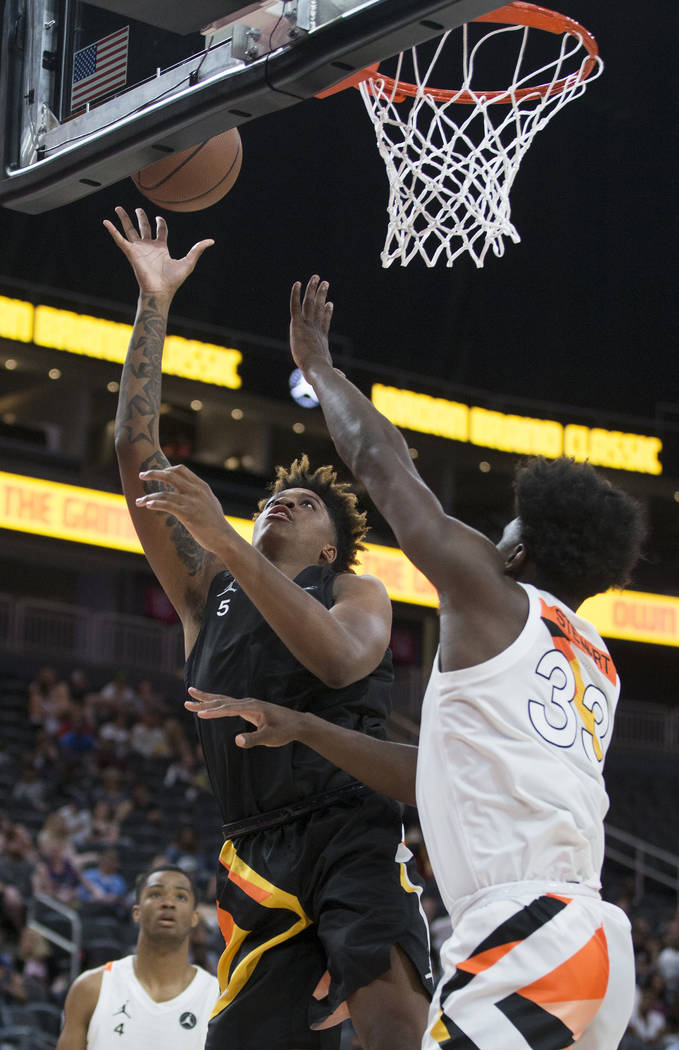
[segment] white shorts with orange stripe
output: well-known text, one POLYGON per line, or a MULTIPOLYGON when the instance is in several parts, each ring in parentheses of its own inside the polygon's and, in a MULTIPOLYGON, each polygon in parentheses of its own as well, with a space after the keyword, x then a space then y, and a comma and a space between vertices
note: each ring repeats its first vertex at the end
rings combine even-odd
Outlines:
POLYGON ((574 893, 536 892, 523 884, 515 892, 506 886, 501 898, 493 890, 464 912, 440 954, 444 972, 433 1000, 422 1050, 564 1050, 575 1045, 580 1050, 617 1050, 632 1010, 634 990, 634 960, 629 921, 621 910, 588 891, 574 893))

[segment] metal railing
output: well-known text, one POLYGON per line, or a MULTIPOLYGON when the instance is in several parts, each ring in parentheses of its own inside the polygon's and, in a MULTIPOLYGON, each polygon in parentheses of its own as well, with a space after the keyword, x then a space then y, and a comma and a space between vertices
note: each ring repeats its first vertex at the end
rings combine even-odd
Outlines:
POLYGON ((183 663, 183 635, 179 625, 167 625, 147 618, 108 613, 92 613, 84 607, 40 599, 17 598, 0 593, 0 647, 15 653, 40 654, 40 658, 55 657, 95 663, 106 663, 128 668, 152 668, 158 671, 178 672, 183 663))
MULTIPOLYGON (((40 654, 41 658, 55 657, 115 665, 125 668, 152 668, 158 671, 177 673, 184 664, 183 635, 180 625, 169 625, 149 619, 106 612, 92 613, 84 607, 40 599, 19 598, 0 593, 0 648, 22 654, 40 654)), ((645 751, 666 755, 679 754, 679 710, 668 706, 623 700, 616 715, 614 747, 628 750, 645 751)), ((426 682, 421 668, 403 668, 398 671, 393 693, 393 708, 417 725, 426 682)))
POLYGON ((651 750, 656 754, 660 753, 666 755, 679 753, 679 711, 664 705, 654 704, 645 704, 622 701, 616 714, 614 737, 614 746, 637 750, 651 750))
POLYGON ((673 891, 679 905, 679 856, 668 851, 652 845, 639 838, 619 829, 606 824, 605 829, 606 836, 605 853, 606 858, 620 864, 634 874, 634 899, 637 904, 643 896, 647 879, 673 891))
POLYGON ((40 934, 51 943, 59 947, 70 955, 71 982, 80 974, 80 966, 82 950, 82 923, 78 913, 54 897, 37 892, 32 898, 27 925, 31 929, 40 934), (49 925, 49 921, 42 914, 42 919, 36 918, 37 905, 41 905, 44 909, 56 912, 70 923, 70 937, 65 937, 49 925))

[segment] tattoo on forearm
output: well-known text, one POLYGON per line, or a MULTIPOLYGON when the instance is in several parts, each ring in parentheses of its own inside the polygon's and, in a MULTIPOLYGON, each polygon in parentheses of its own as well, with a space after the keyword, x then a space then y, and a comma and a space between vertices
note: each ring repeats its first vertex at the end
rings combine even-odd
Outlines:
POLYGON ((159 309, 155 297, 150 297, 143 305, 135 322, 130 345, 122 374, 116 423, 116 433, 118 437, 124 436, 129 443, 144 442, 155 444, 159 414, 162 370, 162 351, 166 327, 166 319, 159 309))
MULTIPOLYGON (((179 559, 185 566, 190 576, 195 576, 207 566, 210 562, 215 561, 215 556, 200 546, 177 518, 173 515, 165 515, 165 526, 169 529, 170 539, 176 550, 179 559)), ((140 466, 140 470, 163 469, 171 465, 162 450, 156 450, 153 454, 144 460, 140 466)), ((166 490, 170 487, 158 481, 144 482, 144 490, 148 493, 166 490)))

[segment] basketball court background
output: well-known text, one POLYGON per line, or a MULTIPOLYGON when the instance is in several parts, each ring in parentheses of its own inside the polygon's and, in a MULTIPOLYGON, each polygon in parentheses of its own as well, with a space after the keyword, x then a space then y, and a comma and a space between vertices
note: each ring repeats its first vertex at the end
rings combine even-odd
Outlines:
MULTIPOLYGON (((357 355, 437 376, 460 384, 653 417, 657 400, 679 400, 672 375, 676 375, 677 320, 675 307, 674 252, 678 223, 675 204, 677 133, 673 110, 674 51, 679 17, 670 0, 660 0, 646 13, 632 0, 604 6, 594 0, 560 0, 562 9, 595 32, 606 66, 604 75, 540 135, 522 165, 512 194, 513 218, 523 239, 477 273, 468 259, 460 259, 453 270, 426 271, 420 263, 383 272, 378 261, 386 223, 386 178, 358 92, 350 91, 322 102, 313 100, 242 126, 244 161, 239 183, 219 205, 191 216, 169 216, 174 249, 183 250, 201 236, 214 236, 217 242, 186 289, 177 296, 175 310, 189 317, 273 336, 284 334, 289 281, 318 269, 332 281, 337 332, 353 338, 357 355)), ((130 208, 144 202, 128 180, 56 212, 31 217, 0 209, 1 274, 132 303, 135 291, 123 259, 113 251, 100 222, 118 202, 130 208)))
MULTIPOLYGON (((512 217, 523 239, 519 245, 508 244, 502 260, 489 255, 482 271, 464 257, 452 269, 427 270, 420 262, 383 271, 379 260, 386 224, 387 180, 360 97, 356 91, 298 105, 241 127, 245 158, 238 183, 224 200, 204 213, 167 215, 175 253, 183 253, 198 239, 211 235, 217 241, 175 300, 173 316, 282 341, 286 339, 290 283, 317 271, 330 279, 335 303, 334 328, 347 374, 360 377, 359 365, 402 369, 402 384, 436 394, 443 385, 474 405, 478 391, 490 393, 498 409, 512 412, 511 396, 589 412, 591 423, 652 434, 656 420, 674 431, 676 467, 679 419, 678 323, 676 305, 676 158, 679 154, 674 91, 679 12, 668 0, 657 0, 651 16, 631 0, 605 6, 595 0, 559 0, 558 6, 595 33, 607 69, 579 102, 562 112, 537 139, 524 161, 512 192, 512 217)), ((74 295, 114 304, 109 316, 132 321, 136 291, 132 275, 100 223, 120 203, 130 210, 145 203, 128 180, 57 211, 31 216, 0 208, 0 292, 28 298, 44 285, 58 292, 63 309, 74 295)), ((82 589, 98 610, 115 587, 137 601, 132 557, 88 546, 3 531, 4 589, 43 576, 45 592, 76 571, 84 577, 82 589)), ((679 470, 645 481, 655 493, 657 532, 651 540, 648 589, 679 592, 679 470)), ((615 642, 627 698, 675 704, 678 648, 615 642)), ((24 473, 58 478, 58 465, 37 457, 24 473)), ((476 472, 473 483, 480 503, 486 500, 485 476, 476 472)), ((114 489, 118 476, 111 462, 106 483, 114 489)), ((619 471, 615 479, 633 487, 634 477, 619 471)), ((0 367, 0 397, 7 375, 0 367)), ((454 463, 460 447, 449 444, 454 463)), ((397 604, 397 618, 410 622, 397 604)))
MULTIPOLYGON (((679 425, 678 321, 675 304, 676 182, 677 130, 673 111, 674 51, 679 15, 669 0, 659 0, 650 19, 630 0, 603 9, 595 0, 560 0, 561 10, 582 22, 597 38, 606 69, 581 100, 558 115, 538 137, 523 162, 512 192, 512 216, 523 241, 507 245, 503 259, 489 255, 481 271, 465 256, 451 269, 426 269, 422 263, 382 270, 379 259, 386 226, 387 179, 360 96, 352 89, 323 101, 311 100, 242 125, 244 160, 238 183, 222 201, 202 213, 168 215, 172 247, 179 254, 207 235, 217 241, 173 303, 175 316, 275 339, 286 339, 290 283, 317 270, 330 280, 335 307, 334 325, 351 375, 351 360, 385 364, 426 381, 432 394, 442 381, 464 392, 489 391, 502 409, 502 395, 586 409, 606 427, 622 416, 621 428, 651 434, 655 422, 679 425)), ((131 320, 137 290, 123 258, 115 250, 100 222, 120 203, 130 211, 146 202, 128 179, 60 209, 32 217, 0 207, 0 279, 40 285, 121 305, 131 320)), ((673 502, 670 477, 665 480, 662 557, 670 589, 679 590, 679 503, 673 502)))

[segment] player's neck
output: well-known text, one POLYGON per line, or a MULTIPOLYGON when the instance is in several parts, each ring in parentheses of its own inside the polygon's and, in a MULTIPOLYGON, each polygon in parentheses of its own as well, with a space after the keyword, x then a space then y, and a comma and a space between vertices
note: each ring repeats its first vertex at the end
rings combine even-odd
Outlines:
POLYGON ((179 995, 191 982, 196 971, 188 960, 188 943, 184 942, 180 947, 151 945, 141 937, 134 958, 134 971, 138 981, 153 1000, 159 1002, 166 1001, 179 995))
POLYGON ((294 580, 307 566, 318 564, 316 560, 310 557, 308 551, 301 550, 297 547, 292 548, 290 544, 269 542, 265 544, 256 545, 256 549, 281 572, 289 578, 294 580))
POLYGON ((586 595, 581 596, 571 591, 566 591, 561 588, 556 588, 547 581, 538 579, 524 582, 532 582, 538 589, 543 590, 551 594, 570 609, 576 611, 585 599, 586 595))

